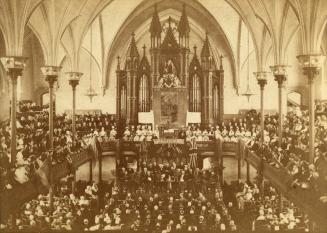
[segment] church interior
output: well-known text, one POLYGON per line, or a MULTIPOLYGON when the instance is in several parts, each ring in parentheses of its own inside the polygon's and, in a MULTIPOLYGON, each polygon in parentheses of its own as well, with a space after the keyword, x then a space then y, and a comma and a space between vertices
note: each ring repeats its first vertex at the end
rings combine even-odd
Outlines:
POLYGON ((0 230, 6 232, 88 231, 151 232, 218 232, 223 231, 254 232, 277 231, 325 232, 327 228, 327 81, 324 71, 327 66, 327 1, 316 0, 0 0, 0 209, 0 230))

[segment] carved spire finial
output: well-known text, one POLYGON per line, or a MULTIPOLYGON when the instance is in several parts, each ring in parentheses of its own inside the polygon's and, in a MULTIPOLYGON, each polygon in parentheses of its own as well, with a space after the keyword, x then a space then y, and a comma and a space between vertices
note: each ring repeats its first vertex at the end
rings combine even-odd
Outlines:
POLYGON ((170 15, 168 19, 169 27, 170 29, 171 27, 171 17, 170 15))
POLYGON ((220 68, 222 71, 223 67, 223 60, 224 56, 222 54, 219 56, 220 60, 220 68))
POLYGON ((144 44, 143 48, 142 46, 143 50, 143 56, 145 56, 146 52, 146 45, 144 44))
POLYGON ((206 34, 205 39, 201 53, 201 57, 209 57, 211 56, 210 45, 208 37, 208 33, 206 30, 206 34))
POLYGON ((133 32, 132 31, 131 36, 132 36, 130 44, 128 49, 127 56, 130 57, 139 57, 139 55, 135 39, 135 33, 133 32))
POLYGON ((157 10, 157 4, 155 4, 154 7, 154 12, 152 18, 151 24, 150 26, 150 30, 151 36, 155 36, 160 37, 161 33, 162 30, 160 21, 157 10))
POLYGON ((118 54, 117 59, 117 70, 120 70, 120 56, 118 54))
POLYGON ((188 36, 189 32, 190 32, 190 28, 186 12, 186 8, 185 4, 183 4, 183 8, 182 13, 178 27, 178 31, 181 37, 182 36, 188 36))

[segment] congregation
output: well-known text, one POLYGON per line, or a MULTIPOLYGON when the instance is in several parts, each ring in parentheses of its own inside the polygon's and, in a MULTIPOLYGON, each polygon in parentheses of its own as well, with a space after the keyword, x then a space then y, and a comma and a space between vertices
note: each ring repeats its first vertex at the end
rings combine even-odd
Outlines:
POLYGON ((28 102, 19 102, 19 112, 17 118, 17 149, 16 160, 13 168, 11 164, 10 137, 10 123, 5 121, 1 124, 0 131, 0 135, 1 143, 0 148, 1 166, 1 190, 7 189, 11 189, 15 183, 25 183, 34 175, 36 170, 41 166, 50 153, 52 153, 52 164, 60 163, 64 161, 71 161, 71 156, 84 150, 90 145, 93 139, 92 132, 99 128, 106 127, 106 129, 114 128, 111 118, 104 114, 100 116, 103 121, 103 127, 102 122, 90 115, 86 114, 79 117, 77 121, 77 135, 75 141, 75 145, 73 145, 73 137, 71 127, 71 116, 64 114, 58 114, 55 116, 54 133, 54 150, 49 152, 49 129, 48 125, 49 119, 48 108, 38 106, 34 103, 28 102), (85 126, 86 122, 89 124, 85 126))
MULTIPOLYGON (((291 203, 282 209, 278 207, 279 196, 271 185, 261 191, 255 183, 239 183, 232 192, 235 199, 227 200, 222 197, 228 193, 225 188, 218 185, 216 171, 202 170, 198 168, 193 169, 187 164, 144 162, 136 170, 123 164, 117 166, 117 184, 113 189, 105 194, 104 208, 97 209, 97 190, 96 185, 87 186, 85 191, 81 190, 56 196, 54 213, 49 213, 47 197, 41 195, 36 199, 24 205, 21 217, 17 219, 17 225, 23 228, 69 230, 73 229, 88 230, 107 230, 124 229, 165 232, 176 230, 202 231, 208 230, 236 230, 238 222, 230 212, 235 208, 242 213, 253 213, 251 229, 265 227, 273 230, 308 228, 308 220, 306 216, 297 212, 297 208, 291 203)), ((224 142, 236 142, 240 139, 245 141, 247 145, 267 162, 280 169, 285 169, 295 178, 291 186, 318 191, 321 197, 321 201, 325 203, 326 189, 326 105, 317 105, 316 133, 316 156, 314 164, 308 164, 298 151, 307 151, 307 112, 296 108, 290 109, 285 118, 284 124, 283 143, 279 148, 277 134, 278 120, 276 115, 265 116, 264 143, 260 145, 260 118, 256 111, 249 111, 244 118, 234 119, 216 126, 211 126, 207 129, 201 129, 199 125, 190 125, 178 136, 182 139, 200 141, 220 140, 224 142)), ((2 189, 10 189, 15 182, 27 182, 18 175, 19 168, 24 167, 30 177, 50 153, 46 149, 48 133, 47 125, 48 117, 47 110, 33 107, 27 107, 18 118, 19 128, 18 127, 17 146, 18 150, 16 166, 14 170, 9 166, 10 152, 10 125, 6 122, 1 129, 1 160, 8 163, 1 163, 3 181, 2 189)), ((60 163, 73 154, 85 149, 95 135, 99 141, 115 141, 119 139, 117 127, 107 114, 93 115, 81 115, 76 118, 77 138, 75 147, 73 147, 70 129, 71 119, 66 115, 56 115, 54 134, 54 142, 55 148, 54 163, 60 163)), ((136 126, 126 126, 121 139, 128 141, 149 141, 161 137, 159 128, 152 130, 151 126, 138 125, 136 126)))

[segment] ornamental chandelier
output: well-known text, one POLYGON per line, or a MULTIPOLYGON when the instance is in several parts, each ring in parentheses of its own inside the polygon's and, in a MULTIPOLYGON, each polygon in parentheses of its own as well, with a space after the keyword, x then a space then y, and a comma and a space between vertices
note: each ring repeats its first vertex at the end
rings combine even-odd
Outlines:
POLYGON ((89 97, 91 103, 92 103, 93 97, 98 96, 98 95, 95 90, 92 86, 92 53, 93 55, 92 50, 92 35, 93 33, 92 26, 91 24, 90 33, 90 62, 89 66, 90 64, 89 75, 89 88, 87 90, 85 95, 89 97))

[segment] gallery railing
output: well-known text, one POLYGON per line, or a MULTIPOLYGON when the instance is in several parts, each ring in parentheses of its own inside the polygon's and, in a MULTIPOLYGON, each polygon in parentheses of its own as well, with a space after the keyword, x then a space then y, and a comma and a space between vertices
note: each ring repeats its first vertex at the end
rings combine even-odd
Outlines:
MULTIPOLYGON (((6 219, 12 213, 18 210, 22 204, 36 197, 38 194, 47 192, 47 188, 43 185, 40 176, 34 175, 28 182, 21 184, 17 184, 11 189, 4 191, 0 193, 1 218, 6 219)), ((72 171, 93 158, 93 153, 90 147, 87 150, 71 155, 72 162, 66 161, 53 165, 52 169, 53 179, 53 183, 58 182, 62 178, 66 176, 72 172, 72 171)), ((47 164, 44 162, 37 172, 39 174, 47 174, 48 172, 47 164)))
POLYGON ((262 160, 262 158, 248 148, 245 147, 243 152, 244 154, 244 159, 248 162, 255 168, 258 170, 260 169, 263 176, 269 179, 272 184, 290 201, 294 203, 297 206, 304 212, 316 223, 323 229, 327 230, 327 206, 321 202, 320 202, 318 193, 313 189, 304 190, 300 188, 294 188, 290 185, 294 179, 291 174, 288 173, 286 169, 281 168, 277 168, 262 160))
MULTIPOLYGON (((243 160, 249 163, 257 170, 261 169, 261 174, 270 180, 277 189, 280 190, 287 199, 293 202, 308 215, 314 221, 323 229, 327 229, 327 210, 326 206, 320 202, 318 193, 312 190, 293 189, 290 184, 294 178, 284 169, 274 167, 263 161, 261 157, 254 152, 247 148, 244 142, 240 140, 239 142, 206 141, 197 143, 198 153, 204 153, 212 151, 213 153, 221 158, 225 155, 234 156, 240 161, 243 160)), ((35 177, 28 182, 17 186, 12 189, 1 193, 1 217, 5 217, 14 211, 18 209, 21 204, 36 197, 38 194, 46 191, 35 177)), ((54 181, 57 181, 61 178, 69 174, 71 168, 75 169, 88 161, 95 159, 93 149, 89 149, 80 153, 73 155, 71 164, 67 161, 53 166, 54 181)), ((113 142, 104 142, 100 143, 101 152, 98 156, 104 155, 109 152, 114 155, 119 153, 127 155, 140 153, 141 142, 125 141, 120 140, 113 142)), ((153 142, 149 142, 149 146, 153 145, 153 142)))

